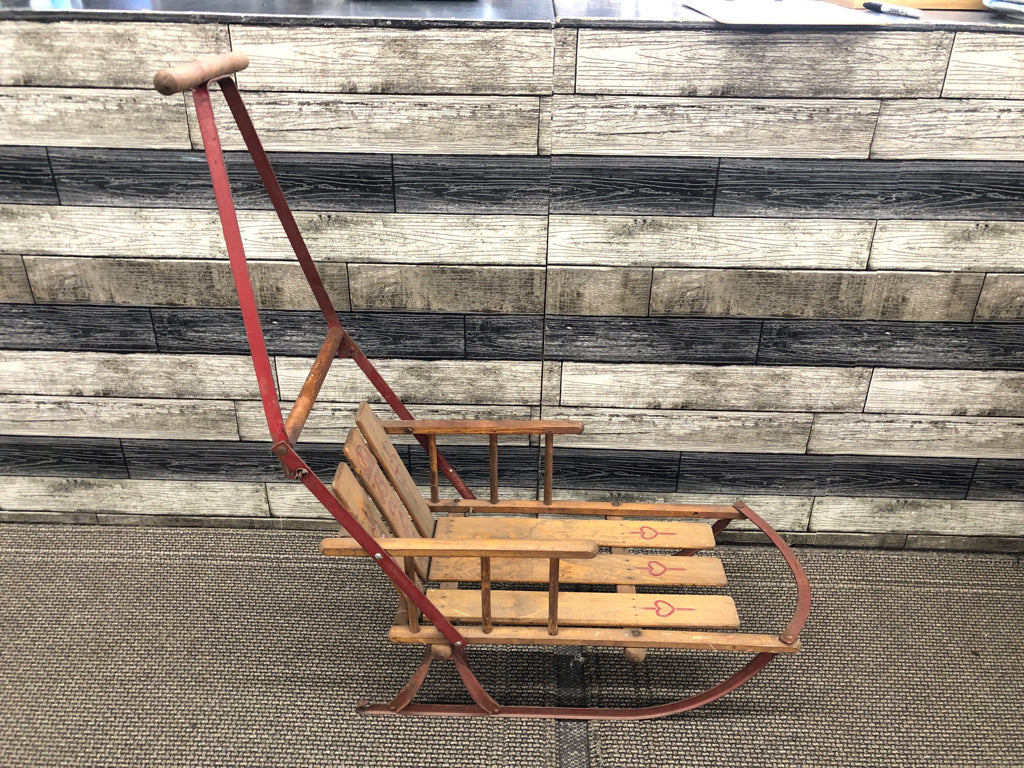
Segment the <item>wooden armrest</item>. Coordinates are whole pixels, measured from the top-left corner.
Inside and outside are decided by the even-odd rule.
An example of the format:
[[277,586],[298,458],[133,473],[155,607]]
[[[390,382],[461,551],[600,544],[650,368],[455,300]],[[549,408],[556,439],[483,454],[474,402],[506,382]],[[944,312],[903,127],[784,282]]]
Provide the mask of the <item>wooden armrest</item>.
[[[584,540],[492,539],[477,539],[457,540],[414,538],[377,539],[378,544],[390,555],[398,557],[410,556],[469,557],[553,558],[568,559],[587,559],[595,557],[599,552],[595,542]],[[321,553],[328,556],[369,556],[353,538],[324,538],[320,546]]]
[[418,419],[414,420],[394,420],[382,422],[385,432],[389,434],[421,434],[428,435],[483,434],[524,435],[547,434],[581,434],[585,428],[583,422],[566,420],[526,420],[520,421],[506,420],[500,421],[478,420],[439,420]]
[[612,515],[621,517],[739,519],[743,516],[736,508],[730,505],[635,503],[621,503],[566,500],[556,500],[549,504],[536,500],[504,500],[493,503],[479,499],[459,499],[428,504],[432,511],[448,513],[454,512],[473,513],[586,515],[593,516],[605,516]]

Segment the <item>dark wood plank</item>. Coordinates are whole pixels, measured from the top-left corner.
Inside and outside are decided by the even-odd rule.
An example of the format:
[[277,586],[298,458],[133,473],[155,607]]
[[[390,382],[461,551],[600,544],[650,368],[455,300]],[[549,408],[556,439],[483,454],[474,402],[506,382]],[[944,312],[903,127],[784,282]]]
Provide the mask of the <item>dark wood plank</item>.
[[832,456],[782,456],[777,454],[711,453],[681,453],[678,491],[685,493],[719,493],[828,496],[877,496],[881,497],[962,499],[966,496],[975,463],[974,459],[898,457]]
[[719,161],[715,158],[642,157],[631,158],[592,156],[556,156],[551,159],[551,213],[587,213],[710,216],[714,207],[716,173]]
[[980,459],[971,484],[967,498],[982,500],[1024,500],[1024,460],[1004,460]]
[[77,307],[0,304],[0,348],[72,351],[101,351],[114,352],[155,351],[157,347],[150,314],[147,309],[127,307]]
[[721,163],[715,206],[715,215],[732,216],[875,218],[899,218],[1020,220],[1024,209],[1024,163],[1019,162],[828,160],[762,160],[725,158]]
[[467,359],[536,360],[541,359],[543,348],[543,317],[539,315],[466,315],[465,320],[465,333],[466,355]]
[[[339,313],[342,324],[369,357],[388,357],[422,359],[460,359],[464,357],[463,316],[450,314],[375,313]],[[153,310],[157,342],[163,352],[246,353],[248,349],[240,312],[233,309],[160,309]],[[318,311],[295,311],[279,310],[260,313],[270,354],[313,357],[317,354],[326,332],[325,322]]]
[[0,203],[39,204],[59,204],[59,199],[44,147],[0,147]]
[[395,200],[398,213],[444,212],[544,214],[548,212],[550,158],[544,157],[455,156],[398,155],[394,159]]
[[[215,204],[206,160],[202,152],[186,151],[83,149],[51,149],[53,168],[62,202],[68,204],[147,207],[213,208]],[[394,202],[389,155],[352,155],[328,153],[270,152],[271,162],[290,206],[295,210],[321,210],[375,212],[394,212]],[[262,184],[246,152],[228,152],[225,156],[236,206],[241,209],[270,209],[271,205]]]
[[790,321],[766,320],[756,362],[766,364],[841,365],[952,369],[1024,369],[1024,324],[917,323],[837,321]]
[[716,363],[742,363],[755,361],[761,321],[729,319],[590,317],[549,316],[546,321],[545,342],[545,356],[549,359],[588,362],[639,362],[676,363],[693,362]]
[[129,477],[119,439],[56,437],[0,436],[0,475],[73,477],[88,478],[125,478]]
[[554,465],[554,485],[558,488],[593,490],[627,490],[633,492],[675,492],[678,470],[678,451],[647,451],[558,448],[556,443]]
[[[535,493],[540,475],[538,448],[529,446],[503,445],[499,437],[498,466],[499,494],[504,498],[523,498],[522,489],[529,489],[530,498]],[[444,446],[441,451],[465,482],[470,486],[485,487],[489,485],[489,448],[487,444],[477,445],[460,445]],[[421,486],[428,486],[430,476],[428,454],[417,446],[403,446],[410,452],[406,464],[415,482]],[[455,498],[459,495],[442,481],[443,498]],[[505,489],[518,489],[517,493],[510,494]]]

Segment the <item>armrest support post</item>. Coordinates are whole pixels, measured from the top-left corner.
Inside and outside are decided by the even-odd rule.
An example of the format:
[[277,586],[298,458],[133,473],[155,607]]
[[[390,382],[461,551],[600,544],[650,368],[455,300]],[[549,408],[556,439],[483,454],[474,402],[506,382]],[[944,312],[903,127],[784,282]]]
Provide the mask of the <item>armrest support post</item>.
[[430,469],[430,495],[432,503],[437,503],[439,500],[438,458],[437,453],[436,436],[431,433],[428,437],[428,450]]
[[491,581],[490,557],[481,557],[480,561],[481,563],[481,607],[482,627],[483,633],[490,633],[492,629]]
[[[553,433],[547,432],[545,435],[545,466],[544,489],[544,502],[546,506],[552,504],[553,470]],[[492,503],[496,503],[495,499]]]
[[560,562],[558,558],[550,558],[549,563],[549,595],[548,618],[548,631],[549,635],[556,635],[558,632],[558,599],[560,567]]
[[498,499],[497,440],[497,435],[493,433],[489,435],[489,458],[490,480],[490,499],[491,503],[497,503]]

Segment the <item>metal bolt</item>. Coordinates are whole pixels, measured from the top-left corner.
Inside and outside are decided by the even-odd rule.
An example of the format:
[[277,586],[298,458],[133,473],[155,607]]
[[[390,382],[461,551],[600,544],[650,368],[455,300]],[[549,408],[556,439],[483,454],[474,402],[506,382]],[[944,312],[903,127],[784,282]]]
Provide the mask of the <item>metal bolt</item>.
[[455,647],[462,647],[463,644],[462,641],[457,641],[454,643]]
[[373,555],[374,559],[379,561],[383,559],[383,557],[382,553],[376,553]]

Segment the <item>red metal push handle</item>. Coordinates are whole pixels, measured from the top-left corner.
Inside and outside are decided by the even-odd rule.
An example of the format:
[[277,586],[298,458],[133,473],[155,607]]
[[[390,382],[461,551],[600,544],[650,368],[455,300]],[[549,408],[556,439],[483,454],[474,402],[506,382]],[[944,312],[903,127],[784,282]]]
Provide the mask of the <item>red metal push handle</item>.
[[193,88],[215,78],[235,73],[244,69],[249,65],[249,57],[244,53],[238,51],[203,57],[191,63],[160,70],[154,77],[154,88],[164,95],[171,95]]

